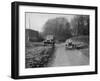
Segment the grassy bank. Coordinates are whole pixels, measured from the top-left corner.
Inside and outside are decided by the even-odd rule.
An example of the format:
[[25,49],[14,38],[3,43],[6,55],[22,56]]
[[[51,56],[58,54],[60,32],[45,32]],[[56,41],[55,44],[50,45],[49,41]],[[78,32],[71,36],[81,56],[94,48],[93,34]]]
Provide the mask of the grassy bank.
[[50,60],[53,54],[54,48],[50,46],[43,46],[41,43],[40,45],[35,43],[33,44],[34,43],[30,44],[32,43],[28,44],[28,46],[26,46],[26,50],[25,51],[26,55],[25,62],[26,60],[25,64],[26,62],[25,66],[26,64],[26,68],[32,68],[41,67],[45,67],[49,64],[48,63]]
[[70,38],[71,40],[76,41],[83,42],[89,44],[89,36],[78,36]]

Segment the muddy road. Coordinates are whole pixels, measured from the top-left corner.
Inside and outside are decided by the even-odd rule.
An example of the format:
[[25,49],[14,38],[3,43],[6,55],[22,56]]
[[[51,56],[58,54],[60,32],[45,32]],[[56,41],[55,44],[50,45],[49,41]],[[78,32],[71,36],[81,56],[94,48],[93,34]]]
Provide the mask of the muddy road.
[[78,49],[66,49],[65,44],[56,44],[55,47],[54,57],[52,61],[49,66],[53,67],[60,66],[71,66],[84,65],[88,65],[89,63],[89,59],[88,55],[87,55],[83,53],[85,52],[81,51],[82,50],[87,51],[84,53],[89,52],[87,54],[90,52],[85,50],[88,50],[88,48],[80,49],[81,50]]

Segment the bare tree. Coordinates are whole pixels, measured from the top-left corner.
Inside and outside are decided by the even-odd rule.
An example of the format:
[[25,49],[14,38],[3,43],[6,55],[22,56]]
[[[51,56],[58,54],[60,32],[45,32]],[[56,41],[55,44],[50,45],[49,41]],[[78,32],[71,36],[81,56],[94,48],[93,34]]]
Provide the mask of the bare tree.
[[68,38],[71,37],[70,26],[70,25],[67,19],[66,19],[62,17],[60,17],[53,19],[49,19],[44,26],[44,29],[43,34],[46,35],[50,35],[50,34],[55,36],[56,40],[63,41],[64,41]]
[[89,16],[87,15],[78,15],[74,17],[71,22],[72,32],[72,33],[74,36],[81,35],[89,35]]

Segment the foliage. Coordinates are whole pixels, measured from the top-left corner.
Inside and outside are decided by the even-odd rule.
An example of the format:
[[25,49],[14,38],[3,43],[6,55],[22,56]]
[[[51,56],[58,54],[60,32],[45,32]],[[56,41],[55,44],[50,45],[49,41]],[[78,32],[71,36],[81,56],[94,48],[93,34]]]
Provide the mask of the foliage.
[[84,35],[86,36],[75,36],[71,38],[68,38],[74,41],[83,42],[89,44],[89,36],[87,35],[88,36]]
[[31,48],[27,48],[27,46],[25,51],[26,57],[25,55],[26,58],[25,59],[26,63],[25,61],[26,65],[25,63],[26,67],[26,68],[30,68],[43,67],[47,67],[52,58],[54,50],[54,48],[50,47],[39,46],[35,47],[34,48],[34,44]]
[[74,36],[81,35],[89,35],[89,16],[87,15],[78,15],[74,17],[71,22],[72,31],[71,31]]
[[68,38],[71,37],[70,26],[70,25],[67,19],[66,19],[62,17],[57,17],[59,18],[49,19],[44,26],[44,29],[43,34],[46,35],[54,35],[56,40],[63,41],[64,41]]

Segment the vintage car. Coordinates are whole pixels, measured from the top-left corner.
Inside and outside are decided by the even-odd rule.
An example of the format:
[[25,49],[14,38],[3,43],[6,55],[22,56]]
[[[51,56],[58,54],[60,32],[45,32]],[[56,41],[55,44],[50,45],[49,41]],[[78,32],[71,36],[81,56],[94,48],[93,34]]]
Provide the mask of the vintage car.
[[67,49],[71,49],[75,48],[75,45],[71,42],[70,42],[66,44],[65,45]]
[[79,49],[84,47],[86,45],[82,42],[76,41],[78,42],[74,41],[70,40],[71,41],[67,41],[65,44],[66,48],[69,49]]
[[54,47],[55,43],[54,36],[53,35],[50,35],[46,36],[46,37],[44,41],[43,40],[44,46],[49,45],[53,45]]
[[44,40],[43,43],[44,41],[44,46],[49,45],[54,45],[55,44],[54,40]]

